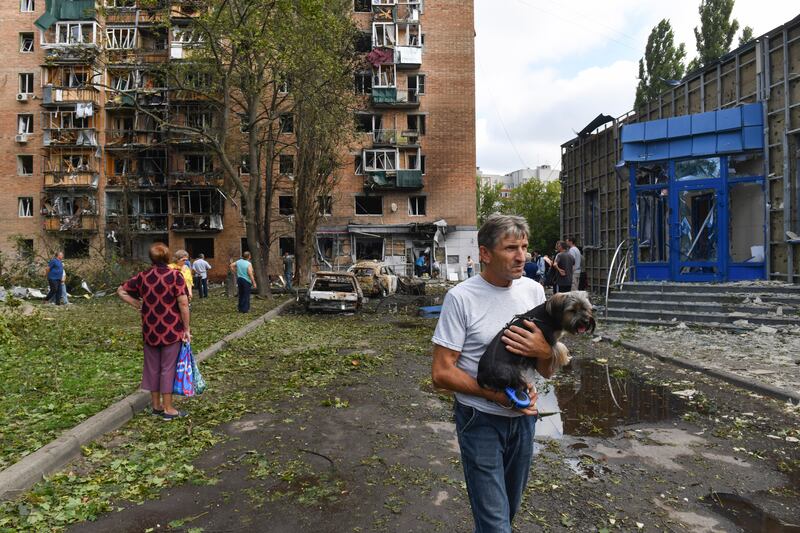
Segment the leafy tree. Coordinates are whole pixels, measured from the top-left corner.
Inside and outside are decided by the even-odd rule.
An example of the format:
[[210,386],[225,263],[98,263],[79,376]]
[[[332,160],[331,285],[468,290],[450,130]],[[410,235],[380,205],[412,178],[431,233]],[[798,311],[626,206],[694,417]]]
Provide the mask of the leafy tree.
[[698,56],[689,64],[689,71],[694,70],[710,63],[720,58],[730,50],[731,43],[739,28],[739,22],[735,19],[731,20],[731,15],[735,0],[701,0],[698,10],[701,18],[701,26],[694,29]]
[[753,28],[749,26],[745,26],[742,31],[741,35],[738,42],[738,46],[740,47],[748,43],[753,40],[754,36],[754,32]]
[[502,184],[498,184],[492,185],[488,183],[482,183],[481,176],[476,176],[476,198],[478,226],[481,226],[491,213],[503,211],[504,200],[501,195]]
[[639,82],[636,93],[635,108],[639,108],[644,104],[657,96],[668,87],[667,80],[677,80],[683,77],[685,68],[683,62],[686,55],[685,45],[682,43],[676,47],[674,40],[674,32],[668,19],[662,19],[653,29],[649,35],[644,56],[639,62]]
[[526,219],[531,230],[531,234],[529,238],[529,248],[544,253],[552,248],[554,244],[560,237],[560,209],[561,187],[560,180],[544,182],[537,179],[531,179],[511,191],[511,196],[505,208],[505,212],[522,216]]

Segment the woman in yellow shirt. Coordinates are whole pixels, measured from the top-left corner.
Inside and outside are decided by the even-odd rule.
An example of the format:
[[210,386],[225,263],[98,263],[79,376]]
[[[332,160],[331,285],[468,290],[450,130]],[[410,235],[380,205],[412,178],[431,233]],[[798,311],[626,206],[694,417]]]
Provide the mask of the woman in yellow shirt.
[[174,257],[174,262],[169,264],[169,268],[180,270],[183,277],[186,283],[186,285],[188,300],[191,301],[192,299],[193,279],[190,267],[186,265],[190,254],[184,250],[180,249],[175,252]]

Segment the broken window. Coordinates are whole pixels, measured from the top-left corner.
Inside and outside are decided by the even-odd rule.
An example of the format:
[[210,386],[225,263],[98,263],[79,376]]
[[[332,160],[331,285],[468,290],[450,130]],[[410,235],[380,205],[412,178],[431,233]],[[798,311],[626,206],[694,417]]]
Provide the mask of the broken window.
[[371,12],[371,0],[354,0],[354,12]]
[[24,32],[19,34],[20,52],[29,53],[34,51],[34,33]]
[[584,192],[584,204],[585,208],[584,217],[584,242],[586,246],[596,246],[600,244],[600,216],[599,191],[597,189]]
[[420,155],[420,169],[422,174],[425,175],[426,173],[426,155]]
[[393,47],[396,41],[396,27],[394,23],[389,23],[377,22],[373,24],[372,43],[373,47]]
[[200,254],[204,255],[205,259],[214,259],[214,238],[185,238],[184,241],[186,251],[188,252],[190,257],[195,258]]
[[280,133],[290,134],[294,132],[294,119],[293,114],[289,113],[282,113],[279,118],[279,127]]
[[669,195],[667,189],[650,189],[637,191],[637,209],[638,221],[637,225],[638,243],[638,261],[642,263],[663,262],[668,262]]
[[411,216],[421,216],[426,215],[426,196],[411,196],[408,200],[408,214]]
[[661,164],[654,164],[650,165],[638,164],[635,170],[635,177],[636,185],[652,185],[664,183],[668,183],[669,179],[666,166]]
[[732,155],[728,157],[728,178],[763,176],[765,174],[763,153],[760,152],[756,153]]
[[332,196],[318,196],[319,214],[322,216],[332,215]]
[[30,260],[34,259],[34,243],[33,239],[17,239],[17,252],[20,259],[25,260]]
[[730,260],[735,263],[756,262],[765,262],[765,196],[764,185],[760,182],[745,182],[731,185],[729,195],[729,248]]
[[355,114],[356,130],[358,132],[373,132],[373,115],[368,113],[358,112]]
[[18,216],[26,218],[33,216],[33,197],[18,197]]
[[279,158],[279,173],[284,175],[291,176],[294,174],[294,155],[281,154]]
[[[684,190],[679,192],[679,210],[678,215],[680,234],[680,262],[712,262],[717,260],[717,222],[718,218],[717,209],[716,192],[712,189],[702,189],[700,190]],[[682,266],[681,273],[701,272],[712,271],[709,267]]]
[[354,159],[354,174],[357,175],[363,175],[363,159],[361,155],[356,155]]
[[700,158],[675,162],[675,179],[679,181],[684,181],[702,179],[715,179],[720,177],[720,158]]
[[279,250],[281,257],[286,251],[290,254],[294,254],[295,250],[295,239],[292,237],[279,237]]
[[354,38],[354,51],[357,53],[363,53],[370,52],[372,48],[372,34],[369,32],[358,32]]
[[34,91],[34,73],[19,73],[19,93],[32,94]]
[[17,155],[17,169],[18,175],[27,176],[33,174],[33,155]]
[[396,68],[394,64],[389,64],[387,65],[378,65],[373,67],[372,87],[379,88],[389,88],[396,87]]
[[417,135],[424,135],[425,133],[426,116],[423,114],[407,114],[407,127],[411,132],[415,132]]
[[33,114],[18,114],[17,117],[17,133],[21,135],[24,134],[33,134]]
[[68,45],[91,44],[95,43],[95,30],[96,26],[94,22],[58,22],[55,29],[56,43]]
[[20,11],[23,12],[34,12],[35,10],[35,4],[34,0],[20,0]]
[[279,215],[290,216],[294,214],[294,207],[293,196],[289,195],[280,195],[279,198]]
[[202,154],[186,154],[184,157],[184,172],[189,173],[197,173],[195,174],[210,172],[213,170],[212,161],[212,157]]
[[90,248],[88,240],[80,239],[67,239],[62,242],[64,243],[63,247],[65,259],[84,258],[89,257]]
[[249,155],[243,153],[240,157],[239,174],[249,174],[250,172]]
[[394,150],[365,150],[364,155],[364,171],[392,171],[397,169],[397,152]]
[[383,260],[384,242],[384,238],[372,238],[358,237],[356,240],[356,260]]
[[362,71],[355,74],[355,80],[354,89],[356,94],[361,94],[363,95],[372,93],[372,76],[371,72],[366,72]]
[[137,29],[134,27],[115,27],[115,28],[106,28],[106,47],[109,49],[134,49],[137,45]]
[[355,198],[355,215],[383,215],[383,196],[369,196],[357,195]]
[[186,127],[202,130],[206,130],[212,126],[212,115],[210,111],[194,110],[195,109],[186,111]]
[[[424,74],[417,74],[408,77],[409,99],[410,102],[416,101],[416,96],[425,94],[425,83],[426,79]],[[414,98],[412,100],[412,92]]]

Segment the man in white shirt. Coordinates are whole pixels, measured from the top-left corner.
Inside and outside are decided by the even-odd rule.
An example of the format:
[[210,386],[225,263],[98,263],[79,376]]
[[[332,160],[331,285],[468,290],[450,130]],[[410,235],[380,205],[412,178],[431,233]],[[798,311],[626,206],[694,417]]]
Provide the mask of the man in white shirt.
[[199,294],[201,299],[208,297],[208,271],[212,269],[212,267],[204,258],[204,254],[200,253],[192,265],[192,269],[200,279]]
[[573,259],[574,263],[572,276],[571,291],[575,291],[579,290],[579,285],[582,268],[582,255],[576,244],[575,240],[572,238],[567,238],[566,241],[569,246],[568,252]]
[[[494,337],[515,315],[523,313],[544,302],[545,297],[542,285],[523,276],[528,242],[528,225],[523,217],[495,214],[489,217],[477,234],[482,272],[459,284],[446,294],[441,313],[433,338],[432,382],[435,386],[455,392],[454,414],[463,467],[475,524],[475,532],[511,533],[511,523],[520,503],[526,485],[531,464],[536,416],[535,402],[536,396],[531,386],[531,407],[516,410],[504,393],[481,388],[475,381],[479,360]],[[542,334],[532,322],[526,322],[526,328],[513,327],[505,331],[503,339],[509,351],[521,356],[537,358],[537,370],[543,377],[552,375],[550,364],[551,350]]]

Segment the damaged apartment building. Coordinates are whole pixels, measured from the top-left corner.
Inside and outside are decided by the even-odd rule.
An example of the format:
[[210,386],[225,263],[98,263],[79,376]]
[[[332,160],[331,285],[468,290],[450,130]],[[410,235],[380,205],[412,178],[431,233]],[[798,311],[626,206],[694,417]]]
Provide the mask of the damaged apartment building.
[[[0,138],[0,178],[6,193],[0,199],[0,250],[8,254],[44,254],[63,248],[70,259],[113,251],[125,258],[144,259],[151,243],[161,241],[220,262],[239,255],[248,246],[236,201],[225,194],[220,166],[199,138],[160,127],[150,114],[195,128],[211,123],[215,117],[195,92],[174,90],[159,73],[166,62],[184,60],[193,41],[188,26],[205,4],[197,0],[12,0],[0,6],[4,78],[12,81],[0,88],[0,122],[7,130]],[[431,252],[448,272],[462,277],[468,255],[477,256],[475,200],[474,43],[472,2],[449,0],[354,0],[352,17],[364,34],[356,46],[363,56],[363,70],[355,76],[354,89],[364,104],[355,119],[361,132],[359,149],[344,148],[349,163],[325,207],[316,242],[316,268],[344,269],[361,259],[387,260],[400,273],[412,272],[411,265],[420,253]],[[282,180],[274,205],[280,233],[272,250],[271,271],[280,272],[279,254],[294,251],[292,175],[293,155],[281,155],[278,172]],[[281,126],[283,134],[292,135],[290,116]]]
[[800,99],[800,16],[690,74],[642,108],[617,119],[602,114],[562,148],[562,234],[576,236],[585,256],[585,268],[593,290],[603,289],[627,256],[628,278],[639,281],[712,282],[755,280],[800,281]]

